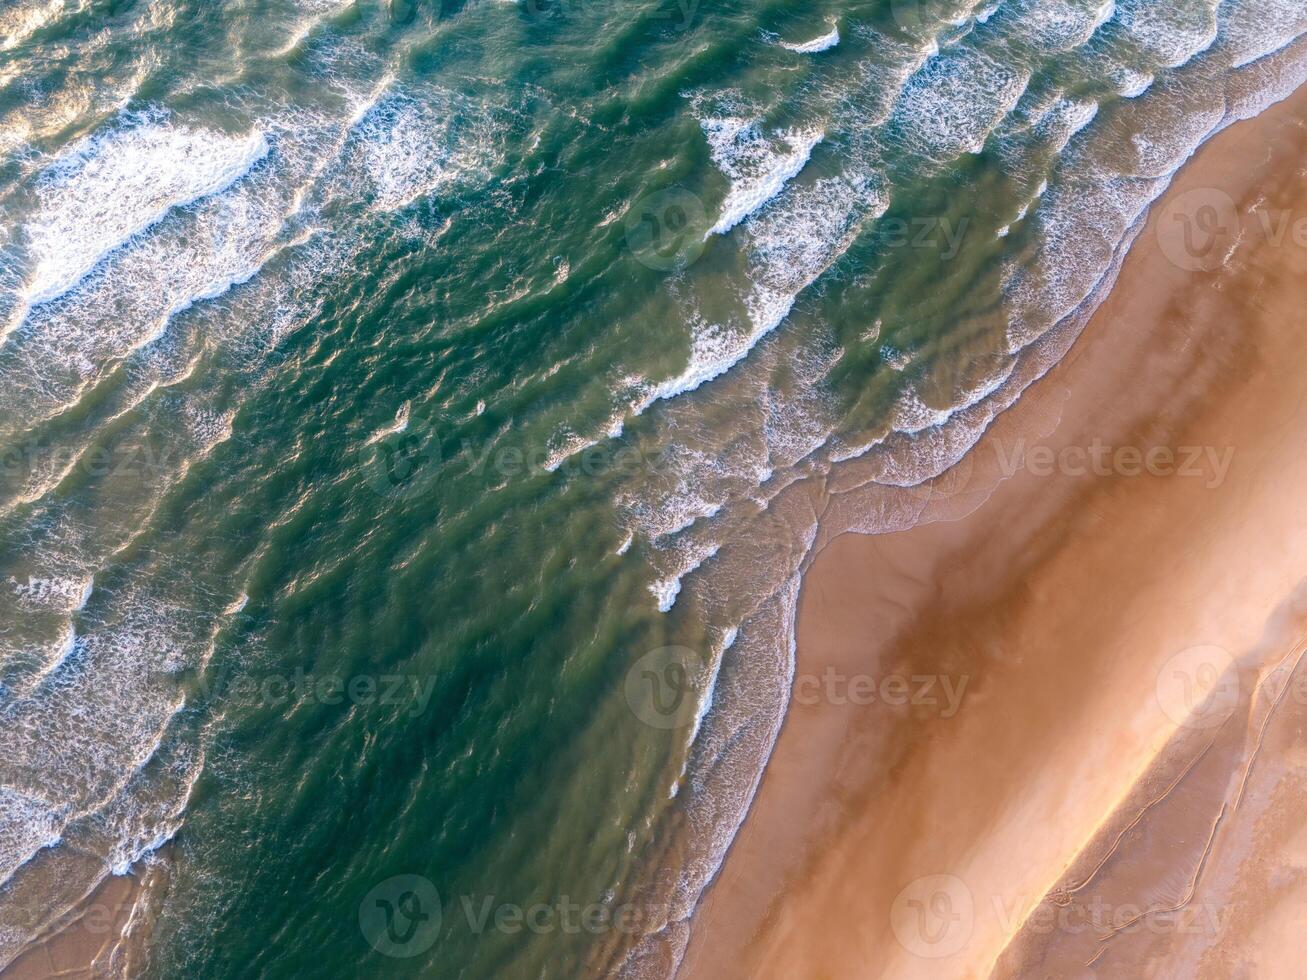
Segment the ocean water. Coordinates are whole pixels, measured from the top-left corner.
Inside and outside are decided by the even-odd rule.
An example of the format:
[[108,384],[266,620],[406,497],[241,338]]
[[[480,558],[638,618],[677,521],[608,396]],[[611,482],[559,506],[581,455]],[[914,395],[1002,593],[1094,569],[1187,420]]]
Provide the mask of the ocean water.
[[3,0],[0,14],[0,964],[104,876],[165,859],[172,881],[152,905],[150,976],[668,977],[676,968],[693,907],[745,813],[786,707],[799,573],[815,542],[846,529],[873,531],[930,519],[942,502],[926,488],[1066,349],[1175,169],[1216,130],[1286,95],[1307,77],[1307,9],[1288,0],[859,0],[844,4],[682,0],[232,0]]

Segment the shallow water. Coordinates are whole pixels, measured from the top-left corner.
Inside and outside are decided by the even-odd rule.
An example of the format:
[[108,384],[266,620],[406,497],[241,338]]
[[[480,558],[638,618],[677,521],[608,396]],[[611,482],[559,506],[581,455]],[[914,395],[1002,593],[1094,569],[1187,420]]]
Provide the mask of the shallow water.
[[747,806],[785,706],[798,569],[818,527],[876,529],[919,521],[931,500],[911,487],[945,469],[1046,364],[1103,285],[1146,208],[1197,144],[1302,81],[1307,14],[1288,2],[880,2],[808,5],[659,2],[15,2],[0,9],[0,526],[0,963],[62,901],[105,872],[121,873],[171,839],[175,869],[151,953],[154,975],[547,977],[665,975],[685,937],[683,923]]

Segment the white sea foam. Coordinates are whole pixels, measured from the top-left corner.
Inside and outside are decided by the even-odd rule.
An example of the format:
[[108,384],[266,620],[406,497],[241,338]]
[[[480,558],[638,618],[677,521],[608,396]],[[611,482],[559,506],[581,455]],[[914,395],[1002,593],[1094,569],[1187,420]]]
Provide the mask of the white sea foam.
[[1212,46],[1218,35],[1217,10],[1222,0],[1205,0],[1183,4],[1157,3],[1152,0],[1120,0],[1118,7],[1118,19],[1140,45],[1144,47],[1166,67],[1175,68],[1185,64]]
[[903,371],[911,365],[913,358],[909,351],[899,349],[887,344],[882,346],[880,353],[885,362],[895,371]]
[[675,798],[679,793],[680,788],[688,773],[693,755],[693,747],[698,738],[705,719],[714,706],[716,690],[722,666],[722,659],[725,654],[734,644],[738,636],[738,627],[732,626],[725,631],[720,647],[710,663],[704,667],[711,674],[702,685],[703,691],[692,723],[686,732],[684,759],[680,770],[671,785],[668,798]]
[[894,430],[901,433],[914,434],[929,428],[940,426],[959,413],[983,401],[995,392],[1007,381],[1016,365],[1015,358],[1005,356],[988,373],[954,398],[947,407],[935,408],[927,406],[916,392],[909,388],[897,400],[892,416]]
[[1307,7],[1300,3],[1282,3],[1277,0],[1231,0],[1222,6],[1221,35],[1219,43],[1223,53],[1235,68],[1242,68],[1283,49],[1307,32]]
[[3,9],[0,9],[0,51],[9,50],[23,43],[39,30],[65,12],[66,3],[55,0],[10,0]]
[[1008,19],[1016,36],[1048,53],[1058,53],[1072,50],[1086,44],[1100,27],[1112,19],[1116,11],[1115,0],[1103,0],[1097,8],[1087,9],[1081,4],[1065,0],[1026,0],[1011,12]]
[[1146,92],[1154,82],[1155,76],[1145,72],[1139,72],[1128,78],[1118,93],[1125,98],[1136,98]]
[[840,36],[838,25],[833,25],[828,32],[804,42],[780,42],[780,46],[788,50],[798,53],[818,53],[835,47],[840,42]]
[[39,851],[59,843],[66,815],[61,808],[10,786],[0,786],[0,883],[8,881],[15,871]]
[[674,605],[682,589],[682,581],[686,576],[700,568],[703,564],[718,553],[719,545],[714,544],[700,547],[690,552],[677,572],[667,577],[657,580],[648,587],[655,598],[659,612],[668,612]]
[[[182,702],[175,689],[156,681],[160,675],[193,666],[202,654],[184,635],[188,627],[169,628],[169,605],[156,596],[126,594],[120,583],[114,597],[116,627],[105,627],[92,611],[85,628],[69,628],[35,684],[7,693],[0,730],[0,753],[9,772],[21,774],[19,790],[27,797],[57,800],[56,815],[39,834],[14,825],[0,812],[0,840],[53,842],[61,838],[83,847],[77,836],[91,834],[94,845],[83,853],[101,855],[114,872],[122,872],[176,831],[189,783],[199,769],[179,769],[175,759],[162,774],[150,762],[166,748],[165,731]],[[159,334],[159,326],[202,300],[218,300],[274,253],[290,186],[270,183],[262,175],[169,212],[106,255],[78,287],[32,311],[31,329],[20,336],[29,365],[58,371],[80,356],[90,365],[108,352],[125,352]],[[91,574],[61,574],[12,582],[21,602],[63,609],[85,607],[93,586]],[[190,441],[180,467],[231,435],[232,410],[214,410],[174,395]],[[234,326],[246,331],[306,315],[299,292],[284,296],[267,315],[242,320]],[[86,532],[57,520],[70,536],[69,551],[81,550]],[[179,797],[161,798],[158,784],[180,778]],[[304,285],[293,274],[276,284],[294,292]],[[143,393],[156,389],[147,372],[141,372]],[[39,828],[39,822],[14,813],[14,819]],[[314,276],[330,271],[320,263]],[[271,171],[288,158],[280,154]],[[9,951],[0,940],[0,958]]]
[[661,579],[651,584],[649,588],[656,600],[658,611],[667,612],[672,608],[681,589],[679,576],[666,579]]
[[[31,370],[7,379],[13,387],[12,396],[23,398],[33,421],[57,413],[76,399],[113,361],[149,347],[143,359],[158,355],[157,344],[179,318],[248,284],[267,264],[286,249],[299,248],[306,238],[284,236],[294,173],[296,150],[277,135],[277,155],[268,167],[220,193],[207,196],[184,209],[175,209],[105,255],[75,289],[28,312],[25,331],[9,338],[10,345],[19,344]],[[265,323],[245,322],[246,329],[261,329]]]
[[[296,110],[249,126],[246,140],[175,124],[163,113],[125,117],[58,156],[33,185],[34,218],[26,225],[26,295],[36,301],[8,353],[21,369],[4,379],[32,385],[9,393],[39,418],[59,412],[114,359],[170,335],[130,362],[123,404],[133,405],[194,363],[182,325],[220,349],[255,334],[271,343],[311,319],[319,284],[362,244],[357,233],[372,211],[390,209],[448,184],[465,159],[485,163],[478,115],[470,110],[453,121],[453,150],[442,156],[437,145],[444,133],[399,99],[343,125],[339,116]],[[101,602],[86,610],[91,588],[90,558],[38,580],[15,576],[7,601],[59,611],[81,608],[76,621],[40,650],[41,662],[55,664],[32,687],[5,690],[0,710],[0,757],[18,785],[0,789],[0,882],[38,850],[64,839],[68,854],[100,856],[114,873],[124,872],[175,832],[202,758],[179,758],[170,730],[183,699],[167,675],[194,667],[208,655],[195,635],[197,614],[174,572],[114,584],[112,623],[101,622]],[[166,400],[185,422],[178,437],[188,439],[180,469],[231,433],[232,409],[199,403],[190,390],[169,392]],[[69,551],[117,552],[109,526],[87,528],[52,506],[41,512],[56,515],[41,535],[64,534]],[[78,226],[89,241],[57,255],[59,228]],[[338,233],[318,240],[305,225],[315,220]],[[12,951],[0,909],[0,962]],[[0,280],[7,281],[13,249],[0,260]],[[435,100],[417,99],[422,111],[436,112]],[[266,280],[256,275],[271,261],[276,274]],[[224,608],[231,615],[244,605],[244,596]],[[80,377],[68,398],[70,369]],[[167,596],[149,588],[166,579]],[[289,252],[304,246],[305,261]]]
[[848,247],[861,224],[884,213],[890,202],[877,176],[865,174],[849,177],[829,178],[794,187],[747,221],[744,239],[752,283],[744,298],[746,324],[714,324],[692,314],[692,337],[689,363],[683,372],[647,390],[636,408],[637,414],[656,401],[676,397],[726,373],[748,355],[756,345],[787,317],[799,293],[815,281]]
[[375,208],[394,212],[417,199],[466,179],[485,177],[494,160],[495,126],[487,110],[447,91],[437,89],[411,93],[396,91],[378,99],[361,111],[345,153],[346,167],[353,165],[365,175],[375,196]]
[[32,305],[51,301],[71,289],[104,257],[162,219],[168,212],[229,188],[269,152],[267,139],[257,130],[240,137],[170,123],[160,114],[127,118],[111,130],[89,136],[62,151],[43,173],[39,185],[41,211],[23,230],[34,267],[25,298]]
[[404,432],[409,425],[410,401],[405,401],[397,410],[393,421],[389,424],[378,429],[367,438],[364,445],[371,445],[390,436]]
[[69,623],[65,629],[64,635],[57,644],[53,653],[53,655],[39,677],[43,678],[56,672],[72,656],[76,649],[77,641],[76,629]]
[[605,430],[602,435],[591,437],[582,436],[569,429],[564,429],[555,434],[549,441],[548,452],[543,468],[547,472],[555,472],[565,461],[606,440],[619,438],[624,430],[624,422],[620,411],[611,417]]
[[908,80],[894,112],[893,130],[902,136],[907,149],[936,163],[943,163],[962,154],[980,152],[989,134],[1017,103],[1029,82],[1030,72],[1025,68],[1000,62],[978,49],[969,46],[946,51],[929,61]]
[[[12,788],[28,798],[59,802],[46,804],[50,815],[35,823],[44,842],[65,833],[71,821],[89,818],[108,820],[115,799],[142,776],[145,768],[160,750],[170,721],[183,704],[179,691],[154,679],[193,663],[182,653],[183,635],[194,629],[183,621],[183,612],[144,606],[127,594],[114,614],[123,620],[114,626],[90,624],[86,635],[76,638],[77,664],[55,664],[46,670],[39,685],[4,704],[0,736],[0,756],[6,760]],[[133,802],[139,793],[120,803],[149,836],[157,830],[150,805]],[[0,813],[0,839],[20,833]],[[11,865],[1,876],[14,873]]]
[[813,148],[824,137],[821,129],[785,130],[766,136],[758,119],[735,117],[712,117],[701,120],[701,125],[709,144],[712,159],[731,183],[718,219],[706,235],[725,234],[776,195],[807,163]]
[[93,577],[63,576],[28,576],[24,581],[10,575],[8,582],[13,592],[26,604],[42,606],[58,610],[73,611],[83,609],[93,591]]
[[[1045,197],[1035,215],[1039,253],[1030,263],[1030,278],[1010,277],[1004,301],[1014,321],[1011,351],[1023,349],[1017,338],[1041,338],[1028,359],[1003,359],[954,406],[929,406],[918,396],[905,400],[900,421],[909,432],[834,450],[852,457],[882,445],[879,475],[850,480],[844,486],[878,485],[867,499],[848,493],[823,494],[823,540],[846,529],[872,533],[909,526],[923,518],[924,496],[906,494],[903,508],[885,500],[884,483],[909,488],[944,472],[968,450],[993,419],[1019,396],[1021,390],[1064,353],[1095,302],[1101,299],[1147,205],[1166,187],[1172,170],[1215,128],[1206,117],[1208,106],[1228,100],[1230,116],[1251,115],[1304,80],[1307,69],[1289,68],[1282,61],[1272,66],[1256,66],[1245,84],[1259,90],[1247,95],[1232,85],[1224,91],[1189,91],[1189,99],[1166,104],[1157,91],[1117,128],[1102,126],[1093,140],[1077,140],[1067,148],[1052,187],[1041,186],[1034,199]],[[670,897],[665,928],[631,954],[621,969],[622,976],[646,978],[673,973],[686,946],[686,922],[708,882],[712,879],[752,799],[784,709],[793,667],[793,605],[782,602],[797,589],[798,575],[787,583],[758,585],[754,578],[771,572],[771,563],[752,561],[739,581],[729,576],[730,548],[724,546],[712,575],[686,585],[700,597],[715,598],[727,591],[768,594],[741,630],[746,652],[732,658],[739,666],[717,676],[712,709],[705,717],[687,773],[693,793],[681,793],[679,811],[692,829],[685,867]],[[1042,118],[1055,144],[1087,123],[1090,108],[1060,94]],[[1119,161],[1131,161],[1129,136],[1141,130],[1155,146],[1140,149],[1141,175],[1120,174]],[[775,564],[801,560],[812,540],[796,532]],[[848,473],[874,469],[870,461],[858,461]],[[786,513],[788,517],[805,512],[801,505]],[[1137,106],[1124,105],[1113,110],[1134,112]],[[1099,163],[1113,160],[1114,171]]]
[[1099,103],[1093,100],[1068,99],[1060,99],[1044,117],[1035,129],[1048,151],[1060,155],[1074,135],[1086,128],[1096,117],[1100,108]]

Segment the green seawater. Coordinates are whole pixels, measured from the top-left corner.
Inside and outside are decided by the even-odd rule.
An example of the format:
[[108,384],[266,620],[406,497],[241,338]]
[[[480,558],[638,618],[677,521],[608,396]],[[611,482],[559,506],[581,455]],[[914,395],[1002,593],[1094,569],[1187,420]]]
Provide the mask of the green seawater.
[[687,918],[743,816],[785,710],[798,573],[814,545],[845,529],[873,531],[929,519],[941,493],[927,488],[1066,346],[1172,172],[1214,130],[1301,82],[1305,14],[1286,3],[1126,0],[743,2],[736,0],[479,0],[439,2],[5,0],[0,12],[0,964],[102,876],[165,861],[170,885],[152,900],[147,976],[548,978],[670,976],[684,944]]

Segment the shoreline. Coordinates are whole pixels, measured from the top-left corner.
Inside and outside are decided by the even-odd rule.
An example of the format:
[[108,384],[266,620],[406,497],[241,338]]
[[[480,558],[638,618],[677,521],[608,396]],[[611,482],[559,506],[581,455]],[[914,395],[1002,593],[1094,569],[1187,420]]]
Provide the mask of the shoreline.
[[[1132,540],[1103,533],[1096,544],[1085,525],[1107,517],[1160,545],[1182,511],[1199,522],[1212,512],[1212,495],[1226,498],[1217,511],[1242,516],[1232,491],[1254,492],[1244,471],[1256,462],[1267,431],[1292,430],[1299,398],[1276,410],[1285,420],[1268,426],[1251,408],[1218,446],[1219,408],[1242,400],[1263,409],[1281,386],[1257,343],[1219,326],[1244,312],[1232,296],[1261,305],[1260,287],[1294,257],[1293,241],[1273,246],[1245,234],[1228,269],[1177,268],[1174,234],[1158,236],[1159,223],[1198,189],[1224,188],[1252,220],[1258,193],[1292,181],[1301,156],[1271,160],[1267,150],[1300,138],[1307,96],[1302,89],[1254,117],[1233,123],[1200,147],[1149,211],[1146,226],[1126,255],[1114,285],[1068,353],[1003,414],[962,462],[932,484],[936,498],[969,514],[884,535],[839,535],[808,566],[800,596],[796,682],[786,720],[746,820],[693,918],[680,976],[822,976],[818,967],[911,976],[958,969],[951,956],[917,956],[897,944],[891,917],[902,887],[937,867],[975,892],[1003,877],[995,841],[1012,851],[1042,844],[1020,889],[995,891],[1008,910],[1002,923],[974,921],[966,976],[986,976],[1022,924],[1137,787],[1157,776],[1178,724],[1148,709],[1148,678],[1165,660],[1134,670],[1094,661],[1097,644],[1120,643],[1122,626],[1081,608],[1097,599],[1133,609],[1132,630],[1151,635],[1150,657],[1183,652],[1184,620],[1174,613],[1151,622],[1145,593],[1159,603],[1199,588],[1201,567],[1170,580],[1145,554],[1123,562],[1103,541],[1124,554]],[[1063,829],[1032,842],[1014,817],[1017,783],[986,801],[938,790],[926,773],[957,783],[958,739],[1032,757],[1024,742],[1051,735],[1050,754],[1085,772],[1072,806],[1044,760],[1029,758],[1043,813]],[[1077,690],[1043,683],[1063,665],[1051,655],[957,649],[960,635],[999,644],[1018,635],[1032,644],[1082,627],[1090,634],[1077,683],[1111,692],[1076,700]],[[1238,650],[1252,646],[1267,616],[1287,595],[1288,554],[1279,579],[1242,594],[1253,620],[1205,615],[1206,630]],[[946,719],[905,695],[894,679],[947,678],[965,701]],[[1096,439],[1141,472],[1112,476],[1057,471],[1090,456]],[[951,814],[950,807],[980,815],[957,821],[956,849],[913,839],[914,829]],[[1129,564],[1128,585],[1076,578],[1074,564],[1096,559],[1099,573]],[[1053,584],[1080,590],[1056,615],[1031,612],[1031,596],[1056,606]],[[1131,734],[1085,744],[1094,713]],[[1243,548],[1232,516],[1220,542],[1231,556]],[[1026,698],[1008,719],[998,705],[1018,693]],[[1179,471],[1204,465],[1208,489]],[[828,670],[846,677],[843,694],[831,694]],[[1291,338],[1276,338],[1265,350],[1297,351]],[[800,685],[821,695],[818,704],[802,704]],[[1190,443],[1202,450],[1194,460],[1174,458]],[[1133,404],[1113,405],[1123,389],[1136,396]],[[980,501],[985,476],[999,485]],[[1097,775],[1081,761],[1087,752],[1101,768]],[[865,678],[853,699],[851,677]],[[1078,541],[1072,562],[1066,536]]]
[[152,924],[151,916],[168,886],[171,856],[166,849],[145,856],[124,875],[107,874],[69,909],[54,919],[45,930],[28,942],[8,964],[0,968],[4,980],[38,980],[68,976],[138,976]]

